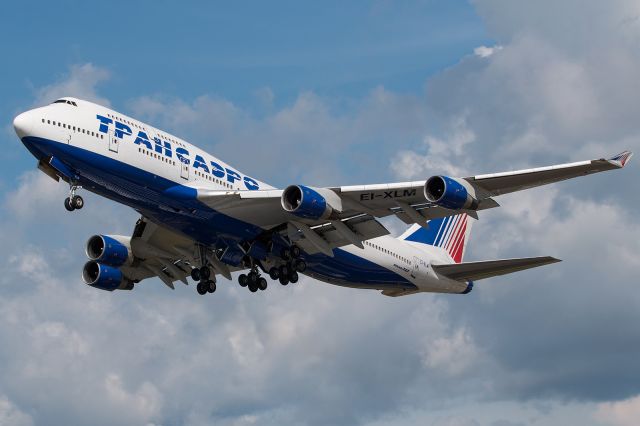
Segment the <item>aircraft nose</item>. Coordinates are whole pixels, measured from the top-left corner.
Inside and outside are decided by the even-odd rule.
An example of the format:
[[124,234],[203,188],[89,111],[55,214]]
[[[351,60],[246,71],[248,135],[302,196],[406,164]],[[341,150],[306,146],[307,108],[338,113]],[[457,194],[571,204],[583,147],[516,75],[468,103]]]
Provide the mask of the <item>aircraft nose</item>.
[[25,112],[20,114],[14,118],[13,123],[14,129],[19,138],[21,139],[28,134],[29,120],[29,112]]

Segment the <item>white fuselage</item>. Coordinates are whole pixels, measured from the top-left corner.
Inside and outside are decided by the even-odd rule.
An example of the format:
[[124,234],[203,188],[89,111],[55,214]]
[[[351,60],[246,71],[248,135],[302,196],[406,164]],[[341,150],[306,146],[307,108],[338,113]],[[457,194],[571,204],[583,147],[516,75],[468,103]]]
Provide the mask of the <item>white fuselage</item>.
[[[14,124],[20,138],[39,160],[55,157],[68,164],[82,176],[84,188],[130,206],[156,221],[161,221],[164,214],[171,214],[166,207],[153,206],[157,201],[174,194],[174,188],[188,188],[235,191],[275,189],[273,187],[240,172],[226,163],[180,138],[110,109],[74,98],[65,98],[66,102],[61,102],[28,111],[16,117]],[[304,273],[333,284],[361,288],[405,288],[409,290],[460,293],[467,289],[467,283],[448,279],[435,273],[430,265],[452,263],[451,257],[442,249],[424,244],[404,241],[387,235],[366,241],[363,249],[350,245],[335,250],[343,257],[339,262],[323,255],[315,255],[320,265]],[[344,265],[354,270],[348,273],[340,273]],[[398,277],[398,286],[392,286],[394,275]],[[367,273],[380,269],[369,278]],[[185,234],[185,228],[173,228]],[[236,235],[240,239],[247,237],[243,235]]]

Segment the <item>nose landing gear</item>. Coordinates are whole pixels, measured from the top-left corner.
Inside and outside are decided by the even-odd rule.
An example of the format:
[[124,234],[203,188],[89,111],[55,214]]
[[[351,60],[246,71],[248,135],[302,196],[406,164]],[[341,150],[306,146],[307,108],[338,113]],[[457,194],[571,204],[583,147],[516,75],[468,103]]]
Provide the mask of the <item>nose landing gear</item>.
[[82,187],[73,185],[70,188],[70,192],[69,196],[64,201],[64,206],[67,211],[72,211],[82,209],[84,205],[84,201],[82,197],[78,195],[76,195],[76,191]]

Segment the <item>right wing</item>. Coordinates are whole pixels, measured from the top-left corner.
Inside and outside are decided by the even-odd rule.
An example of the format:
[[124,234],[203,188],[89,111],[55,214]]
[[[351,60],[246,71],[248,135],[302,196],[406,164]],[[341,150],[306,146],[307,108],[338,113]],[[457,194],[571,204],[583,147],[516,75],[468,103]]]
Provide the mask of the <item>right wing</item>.
[[[428,227],[427,220],[465,213],[477,218],[477,211],[500,206],[492,197],[576,177],[624,167],[632,154],[626,151],[614,157],[545,167],[500,173],[461,177],[434,176],[428,180],[382,184],[320,188],[305,187],[293,185],[285,190],[276,189],[252,191],[221,191],[202,188],[194,189],[198,200],[216,211],[267,230],[280,232],[283,236],[295,234],[299,236],[299,244],[309,253],[322,252],[331,256],[333,248],[349,244],[362,245],[362,241],[388,234],[386,228],[376,220],[393,214],[406,223]],[[283,204],[287,191],[293,187],[311,189],[331,207],[330,214],[301,217],[284,209]],[[435,196],[429,188],[431,179],[440,183],[440,191],[459,191],[467,197],[465,202],[454,206]],[[300,203],[303,197],[295,197]],[[326,238],[329,233],[332,237]]]
[[609,159],[602,158],[594,160],[563,164],[552,166],[492,174],[479,175],[465,178],[470,184],[479,189],[484,197],[492,197],[548,184],[595,173],[622,168],[631,157],[632,152],[626,151]]
[[536,257],[496,260],[472,262],[466,262],[455,264],[432,265],[435,272],[448,278],[458,281],[475,281],[496,276],[502,275],[555,263],[561,260],[547,256],[545,257]]

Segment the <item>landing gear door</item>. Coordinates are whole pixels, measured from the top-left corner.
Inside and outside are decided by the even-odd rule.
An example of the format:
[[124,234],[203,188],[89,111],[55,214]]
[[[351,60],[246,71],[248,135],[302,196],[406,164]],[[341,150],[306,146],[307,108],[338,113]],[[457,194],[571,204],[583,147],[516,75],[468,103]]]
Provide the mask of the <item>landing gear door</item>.
[[188,160],[181,160],[180,163],[181,171],[180,169],[180,174],[182,178],[188,180],[189,178],[189,165]]
[[118,153],[119,139],[114,136],[113,131],[109,130],[107,136],[109,143],[109,151],[116,153]]

